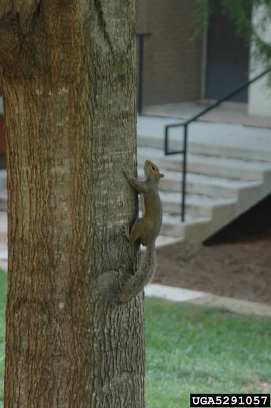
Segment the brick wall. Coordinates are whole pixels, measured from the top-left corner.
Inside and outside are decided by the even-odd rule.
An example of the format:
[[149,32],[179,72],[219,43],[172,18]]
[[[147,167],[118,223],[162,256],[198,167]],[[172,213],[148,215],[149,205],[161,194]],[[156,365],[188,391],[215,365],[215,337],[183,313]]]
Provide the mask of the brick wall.
[[192,38],[196,27],[195,17],[196,11],[196,0],[137,0],[137,33],[147,32],[153,34],[145,39],[144,65],[144,105],[150,105],[172,103],[194,100],[200,98],[201,84],[201,58],[202,48],[201,39]]

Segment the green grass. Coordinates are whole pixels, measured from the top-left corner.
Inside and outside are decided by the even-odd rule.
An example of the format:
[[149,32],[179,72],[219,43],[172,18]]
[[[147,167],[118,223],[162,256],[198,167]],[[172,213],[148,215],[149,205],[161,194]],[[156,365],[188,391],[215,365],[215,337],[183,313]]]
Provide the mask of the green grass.
[[[271,384],[271,319],[241,316],[226,311],[184,304],[180,304],[154,300],[146,300],[146,370],[146,396],[148,408],[189,408],[189,393],[217,393],[270,392]],[[262,388],[270,384],[269,390]]]
[[0,270],[0,406],[2,407],[3,398],[4,384],[4,360],[5,344],[4,346],[5,338],[5,314],[6,292],[6,273]]
[[[148,408],[189,408],[189,392],[231,393],[254,392],[270,392],[270,389],[262,389],[261,384],[271,384],[271,319],[242,316],[224,311],[185,304],[180,304],[154,300],[146,300],[145,314],[146,318],[146,399]],[[5,312],[6,274],[0,271],[0,406],[3,399],[4,355],[4,334]]]

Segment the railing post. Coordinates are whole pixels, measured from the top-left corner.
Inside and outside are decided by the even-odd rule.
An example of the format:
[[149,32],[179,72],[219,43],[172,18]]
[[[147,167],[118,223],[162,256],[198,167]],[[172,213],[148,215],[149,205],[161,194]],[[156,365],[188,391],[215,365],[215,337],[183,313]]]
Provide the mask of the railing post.
[[165,126],[164,142],[164,149],[165,155],[168,155],[169,151],[168,146],[168,128],[169,130],[168,126]]
[[183,146],[183,156],[182,175],[182,193],[181,212],[181,221],[183,222],[185,221],[186,209],[186,186],[187,166],[187,152],[188,132],[188,124],[185,123],[184,126]]

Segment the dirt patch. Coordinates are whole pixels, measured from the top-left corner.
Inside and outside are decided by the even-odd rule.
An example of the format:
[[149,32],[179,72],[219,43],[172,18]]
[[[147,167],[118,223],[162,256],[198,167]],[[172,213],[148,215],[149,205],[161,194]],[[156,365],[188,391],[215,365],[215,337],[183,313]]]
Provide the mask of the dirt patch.
[[160,249],[158,252],[158,269],[154,282],[162,284],[207,292],[222,296],[230,297],[257,302],[267,303],[271,304],[271,231],[261,234],[257,233],[256,235],[237,242],[229,242],[208,246],[191,245],[182,243]]
[[158,270],[154,282],[185,288],[208,292],[216,295],[271,304],[271,219],[270,215],[271,201],[271,194],[268,197],[240,217],[230,225],[218,233],[208,241],[208,246],[179,243],[173,246],[165,247],[158,251]]
[[173,286],[209,292],[217,295],[233,297],[241,299],[259,302],[271,303],[271,249],[270,240],[264,240],[252,243],[237,243],[206,247],[202,247],[179,244],[161,249],[158,253],[158,267],[155,282]]

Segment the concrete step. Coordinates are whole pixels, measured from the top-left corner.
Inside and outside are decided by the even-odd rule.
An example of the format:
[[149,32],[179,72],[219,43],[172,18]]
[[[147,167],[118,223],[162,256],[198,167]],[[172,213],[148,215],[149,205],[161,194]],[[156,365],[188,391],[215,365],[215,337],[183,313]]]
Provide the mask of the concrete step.
[[2,211],[0,211],[0,270],[7,270],[8,253],[7,242],[7,213]]
[[6,190],[7,181],[7,177],[6,170],[0,170],[0,193],[2,190]]
[[188,154],[188,160],[186,210],[186,219],[183,224],[180,220],[180,214],[182,171],[182,155],[170,156],[165,157],[161,150],[147,147],[138,147],[138,155],[139,175],[143,175],[142,169],[145,159],[153,160],[160,168],[166,177],[161,180],[160,190],[164,211],[164,217],[162,231],[164,235],[195,241],[200,241],[204,240],[240,215],[271,192],[271,164],[263,161],[233,159],[197,154]]
[[0,235],[3,236],[7,235],[8,229],[8,222],[7,213],[4,211],[0,211]]
[[[161,168],[166,177],[160,183],[161,196],[165,213],[163,224],[163,234],[184,237],[185,239],[202,241],[223,227],[252,206],[271,193],[271,157],[270,130],[253,128],[237,125],[201,123],[193,123],[189,129],[189,138],[187,162],[186,205],[186,219],[184,223],[180,222],[180,210],[183,155],[164,156],[163,148],[164,140],[164,128],[167,124],[179,122],[178,120],[165,118],[150,118],[140,117],[137,124],[138,136],[138,164],[141,168],[146,158],[152,160]],[[170,148],[179,150],[183,149],[183,128],[175,128],[170,130]]]
[[7,190],[0,190],[0,211],[7,211]]
[[6,211],[7,209],[7,177],[6,170],[0,170],[0,211]]
[[163,214],[163,222],[161,231],[161,235],[167,236],[176,237],[180,239],[184,239],[185,235],[185,223],[181,223],[180,216],[171,216],[167,214]]
[[[267,175],[271,177],[271,163],[262,162],[220,158],[201,155],[188,154],[187,161],[187,172],[194,174],[199,174],[204,175],[244,181],[262,181],[265,176]],[[165,156],[161,150],[150,148],[138,148],[138,162],[139,166],[143,166],[145,159],[153,160],[161,169],[162,171],[167,170],[167,171],[182,172],[182,167],[183,155]]]
[[163,223],[161,233],[162,235],[167,236],[178,238],[179,240],[188,239],[191,241],[199,241],[204,240],[206,236],[206,232],[210,227],[210,218],[204,217],[192,217],[187,214],[185,222],[181,222],[179,215],[174,216],[172,215],[164,214],[163,219]]
[[[216,144],[215,143],[209,144],[205,143],[195,142],[189,139],[188,149],[190,153],[211,156],[243,160],[254,160],[266,162],[270,162],[270,156],[271,152],[262,151],[260,150],[258,151],[247,149],[243,147],[236,148],[231,146]],[[164,140],[159,138],[138,135],[138,147],[146,147],[159,149],[164,150]],[[183,150],[183,142],[180,142],[181,139],[177,140],[171,137],[170,144],[170,150]]]
[[[254,187],[261,186],[260,182],[254,181],[246,181],[205,175],[189,173],[188,172],[186,180],[186,193],[194,195],[202,195],[212,197],[237,198],[239,191],[243,191]],[[165,176],[160,182],[160,191],[181,192],[182,186],[182,172],[166,171],[162,170]],[[139,176],[143,177],[144,173],[143,168],[140,168],[138,172]]]
[[159,236],[156,241],[156,247],[162,247],[173,244],[179,241],[178,237],[174,237],[162,235],[159,235]]
[[[210,197],[202,195],[194,195],[188,194],[186,197],[186,213],[192,217],[206,217],[211,218],[214,211],[218,209],[226,210],[229,206],[234,207],[236,203],[236,199],[221,198],[223,199],[218,198]],[[172,192],[160,192],[160,196],[163,204],[164,213],[165,212],[171,215],[176,215],[180,214],[181,194],[176,193]]]
[[[271,147],[269,143],[270,137],[270,129],[259,129],[251,127],[234,124],[230,124],[195,122],[190,125],[189,130],[189,152],[196,154],[200,154],[246,160],[271,161]],[[180,123],[181,121],[172,119],[162,118],[148,118],[140,117],[137,123],[138,141],[138,145],[141,146],[163,149],[164,139],[164,128],[166,124]],[[183,141],[183,127],[170,129],[170,149],[181,149]]]

